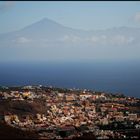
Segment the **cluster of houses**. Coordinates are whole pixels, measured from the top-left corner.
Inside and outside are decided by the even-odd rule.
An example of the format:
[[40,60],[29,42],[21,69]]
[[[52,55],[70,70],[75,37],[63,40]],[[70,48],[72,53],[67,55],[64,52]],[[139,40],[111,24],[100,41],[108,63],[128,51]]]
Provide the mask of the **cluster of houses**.
[[[6,114],[4,117],[5,122],[10,125],[17,128],[21,129],[32,130],[37,130],[41,137],[52,138],[52,137],[59,138],[64,137],[63,135],[66,132],[71,132],[64,135],[70,138],[77,136],[81,136],[85,132],[91,132],[98,138],[118,138],[116,137],[124,138],[128,136],[112,130],[100,129],[104,126],[112,125],[114,122],[118,125],[122,122],[131,122],[134,129],[140,129],[140,114],[132,111],[129,106],[126,105],[126,101],[127,102],[135,104],[140,101],[138,99],[127,97],[111,97],[104,93],[97,94],[86,91],[77,91],[73,90],[70,92],[61,92],[57,91],[52,88],[48,90],[41,89],[40,86],[39,91],[31,89],[28,89],[28,91],[10,91],[9,93],[5,92],[0,92],[0,98],[3,100],[9,99],[14,100],[25,100],[34,102],[34,99],[42,99],[45,103],[44,108],[48,108],[47,109],[46,113],[42,114],[38,113],[36,114],[28,115],[23,119],[16,114]],[[63,133],[61,135],[62,131],[63,129]],[[121,104],[120,102],[121,99]]]

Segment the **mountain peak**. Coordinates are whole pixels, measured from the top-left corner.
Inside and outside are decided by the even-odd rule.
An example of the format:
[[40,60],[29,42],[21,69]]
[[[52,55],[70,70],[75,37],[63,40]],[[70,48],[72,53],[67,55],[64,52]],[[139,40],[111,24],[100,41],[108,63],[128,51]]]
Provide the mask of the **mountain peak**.
[[55,28],[53,29],[57,28],[60,28],[64,26],[60,24],[46,17],[44,18],[39,21],[28,26],[22,29],[24,30],[28,29],[26,30],[30,29],[35,30],[38,28],[39,30],[39,28],[44,30],[44,29],[48,27],[49,28]]
[[43,18],[39,21],[37,22],[55,22],[56,24],[56,22],[46,17]]
[[38,23],[47,25],[51,26],[49,25],[54,26],[64,26],[58,23],[53,20],[46,17],[37,22],[38,25]]

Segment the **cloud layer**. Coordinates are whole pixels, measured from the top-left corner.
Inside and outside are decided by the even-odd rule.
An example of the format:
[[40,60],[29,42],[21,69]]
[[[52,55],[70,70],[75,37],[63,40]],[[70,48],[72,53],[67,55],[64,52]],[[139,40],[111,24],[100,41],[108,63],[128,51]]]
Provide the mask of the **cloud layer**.
[[12,7],[14,4],[14,2],[12,1],[6,1],[0,4],[0,11],[5,11]]
[[134,16],[134,21],[139,22],[140,22],[140,12],[137,12]]
[[74,36],[70,35],[66,35],[61,38],[58,39],[58,41],[70,43],[81,43],[85,42],[86,43],[90,43],[94,45],[100,45],[98,44],[107,45],[126,45],[132,43],[134,43],[132,42],[136,39],[132,36],[127,36],[119,34],[110,36],[104,35],[94,35],[90,37],[84,37],[86,38],[82,37],[73,35]]

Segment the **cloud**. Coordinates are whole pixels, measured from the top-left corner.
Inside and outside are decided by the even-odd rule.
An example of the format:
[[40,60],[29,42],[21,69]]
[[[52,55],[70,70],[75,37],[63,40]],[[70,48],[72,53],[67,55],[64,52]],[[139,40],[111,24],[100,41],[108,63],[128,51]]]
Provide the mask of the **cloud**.
[[93,36],[89,38],[86,38],[86,42],[87,41],[95,45],[99,44],[106,45],[123,45],[131,43],[134,41],[134,37],[130,36],[128,38],[128,36],[117,34],[119,35],[107,36],[108,35]]
[[90,40],[90,41],[94,43],[99,42],[99,37],[93,36],[92,36]]
[[63,42],[68,42],[77,43],[81,42],[81,38],[77,36],[73,35],[69,36],[71,35],[66,35],[61,38],[57,40]]
[[88,37],[85,38],[73,35],[66,35],[62,37],[57,40],[58,41],[66,43],[83,43],[94,45],[94,46],[99,45],[115,45],[113,46],[118,45],[127,45],[132,43],[135,39],[133,36],[129,36],[121,34],[117,34],[111,35],[102,34],[100,35],[95,35]]
[[0,11],[5,11],[12,7],[13,7],[14,3],[13,1],[4,1],[6,2],[1,2],[0,7]]
[[135,13],[135,15],[133,17],[134,21],[139,22],[140,22],[140,12],[139,12]]
[[30,42],[32,40],[25,38],[27,37],[20,37],[18,38],[16,39],[18,40],[13,40],[17,43],[18,43],[22,44]]
[[89,41],[95,44],[98,43],[105,44],[106,43],[108,39],[106,35],[102,35],[98,36],[93,36],[89,38],[86,39],[86,41]]
[[131,37],[127,37],[123,35],[117,35],[113,37],[112,36],[110,40],[111,44],[115,44],[119,45],[131,43],[131,42],[135,39]]

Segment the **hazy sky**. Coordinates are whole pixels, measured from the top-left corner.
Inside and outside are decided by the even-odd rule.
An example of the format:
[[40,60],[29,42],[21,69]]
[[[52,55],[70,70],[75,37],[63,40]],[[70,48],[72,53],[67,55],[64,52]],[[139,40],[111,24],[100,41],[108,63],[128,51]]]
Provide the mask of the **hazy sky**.
[[140,2],[131,2],[133,1],[127,2],[112,2],[101,2],[103,1],[97,2],[85,2],[87,1],[81,2],[83,1],[75,2],[65,2],[61,1],[57,2],[54,1],[38,2],[33,1],[29,2],[22,2],[18,1],[16,2],[0,2],[0,33],[2,33],[17,30],[22,28],[30,24],[40,20],[45,17],[47,17],[60,23],[66,26],[68,26],[74,28],[78,28],[87,30],[92,29],[104,29],[114,27],[127,26],[136,27],[140,27]]

